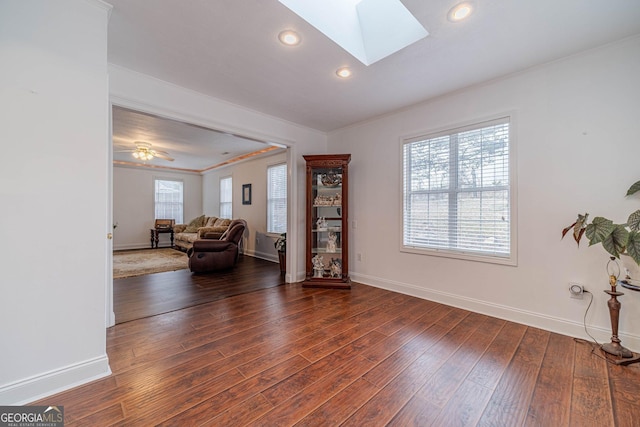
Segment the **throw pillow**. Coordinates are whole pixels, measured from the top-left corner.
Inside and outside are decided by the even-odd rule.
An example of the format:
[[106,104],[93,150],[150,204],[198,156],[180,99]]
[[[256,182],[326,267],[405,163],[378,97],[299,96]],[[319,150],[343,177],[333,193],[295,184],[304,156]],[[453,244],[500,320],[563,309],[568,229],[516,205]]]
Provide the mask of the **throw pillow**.
[[186,233],[192,233],[197,232],[199,228],[203,226],[205,222],[205,214],[194,219],[189,223],[184,231]]
[[205,225],[203,226],[208,227],[213,227],[215,223],[218,218],[211,216],[213,217],[209,217]]
[[215,227],[219,227],[228,226],[231,222],[231,220],[229,219],[218,218],[215,222],[213,226]]

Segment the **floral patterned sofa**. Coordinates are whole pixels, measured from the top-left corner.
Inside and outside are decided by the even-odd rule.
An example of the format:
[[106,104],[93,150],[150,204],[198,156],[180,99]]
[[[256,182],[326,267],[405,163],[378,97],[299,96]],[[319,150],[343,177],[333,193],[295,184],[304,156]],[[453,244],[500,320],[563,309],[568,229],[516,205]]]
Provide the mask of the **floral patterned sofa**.
[[194,219],[187,224],[178,224],[174,226],[174,244],[176,248],[186,251],[193,246],[193,242],[198,239],[202,239],[206,237],[210,239],[220,238],[228,228],[232,220],[203,215]]

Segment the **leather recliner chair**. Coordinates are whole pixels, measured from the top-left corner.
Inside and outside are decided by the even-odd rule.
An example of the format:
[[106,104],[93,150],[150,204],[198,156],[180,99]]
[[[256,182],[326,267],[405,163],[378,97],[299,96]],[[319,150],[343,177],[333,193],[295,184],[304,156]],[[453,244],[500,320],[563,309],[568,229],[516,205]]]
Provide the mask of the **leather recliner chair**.
[[243,236],[247,223],[243,220],[234,220],[229,226],[228,230],[221,236],[219,240],[205,238],[194,241],[193,246],[187,252],[189,259],[188,264],[191,271],[195,273],[202,273],[228,269],[234,267],[237,262],[239,255],[239,245]]

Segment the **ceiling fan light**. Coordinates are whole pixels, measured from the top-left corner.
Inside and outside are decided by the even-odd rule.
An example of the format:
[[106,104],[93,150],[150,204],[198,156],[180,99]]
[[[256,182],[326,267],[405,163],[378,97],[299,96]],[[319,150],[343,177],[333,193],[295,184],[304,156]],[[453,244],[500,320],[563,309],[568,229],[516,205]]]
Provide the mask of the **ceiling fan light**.
[[148,161],[153,159],[156,155],[151,151],[146,148],[142,147],[139,147],[136,151],[132,152],[133,157],[140,160],[144,161]]

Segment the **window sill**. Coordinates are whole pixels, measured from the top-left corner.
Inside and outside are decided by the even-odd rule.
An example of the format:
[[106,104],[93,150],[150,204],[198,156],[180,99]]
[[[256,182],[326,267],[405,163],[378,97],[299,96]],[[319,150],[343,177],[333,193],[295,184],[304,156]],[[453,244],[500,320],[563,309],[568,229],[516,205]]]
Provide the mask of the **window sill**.
[[509,257],[500,257],[488,255],[485,255],[473,252],[465,252],[448,250],[430,249],[416,248],[418,247],[400,246],[400,252],[429,256],[433,256],[450,258],[463,260],[510,266],[517,266],[517,257],[513,254]]
[[266,232],[265,235],[269,237],[276,238],[282,237],[281,236],[282,233],[274,232],[273,232]]

